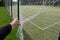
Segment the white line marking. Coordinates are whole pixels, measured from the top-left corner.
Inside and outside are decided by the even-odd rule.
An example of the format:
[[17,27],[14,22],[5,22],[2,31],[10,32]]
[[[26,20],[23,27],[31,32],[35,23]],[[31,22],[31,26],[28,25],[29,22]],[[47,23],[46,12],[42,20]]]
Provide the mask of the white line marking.
[[44,30],[44,29],[35,24],[30,21],[28,21],[39,29]]
[[53,24],[48,26],[48,27],[42,29],[44,30],[53,26],[59,23],[60,23],[60,21],[57,22]]
[[53,26],[59,23],[60,23],[60,21],[57,22],[53,24],[48,26],[49,27],[42,28],[35,24],[30,21],[28,22],[32,24],[35,26],[39,29],[44,30]]

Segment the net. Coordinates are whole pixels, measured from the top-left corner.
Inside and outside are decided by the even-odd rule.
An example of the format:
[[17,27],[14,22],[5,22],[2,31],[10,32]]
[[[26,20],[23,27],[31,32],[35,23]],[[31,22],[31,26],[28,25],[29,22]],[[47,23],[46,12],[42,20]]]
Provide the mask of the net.
[[[53,2],[51,1],[50,2],[52,2],[52,3],[50,3],[48,2],[48,4],[47,4],[47,0],[43,0],[41,5],[38,4],[38,1],[37,4],[35,4],[36,2],[35,3],[31,1],[29,2],[29,5],[24,5],[22,6],[22,10],[23,10],[23,16],[24,16],[24,18],[29,19],[29,21],[28,22],[24,24],[24,30],[26,30],[28,34],[28,33],[32,40],[58,40],[59,29],[60,28],[58,24],[60,23],[60,19],[58,18],[58,15],[60,15],[60,13],[58,13],[58,11],[59,9],[56,8],[54,5],[55,5],[56,2],[59,2],[57,0],[55,1],[55,0],[53,0]],[[55,9],[53,10],[53,9]],[[37,1],[37,0],[36,0]],[[41,3],[41,2],[40,3]],[[57,27],[58,27],[58,28]]]
[[[19,0],[19,7],[20,19],[21,25],[18,30],[19,30],[18,33],[19,31],[19,36],[21,40],[25,40],[23,34],[23,30],[28,34],[31,40],[58,40],[58,36],[60,31],[60,24],[59,26],[60,22],[60,0]],[[15,1],[13,0],[12,3],[13,4],[12,7],[13,18],[17,18],[17,14],[18,10],[17,9],[17,2],[18,4],[17,0]],[[9,10],[8,7],[7,9]],[[10,10],[9,12],[11,12]],[[9,5],[9,7],[10,7],[10,6]],[[27,38],[28,38],[28,37],[27,36]]]

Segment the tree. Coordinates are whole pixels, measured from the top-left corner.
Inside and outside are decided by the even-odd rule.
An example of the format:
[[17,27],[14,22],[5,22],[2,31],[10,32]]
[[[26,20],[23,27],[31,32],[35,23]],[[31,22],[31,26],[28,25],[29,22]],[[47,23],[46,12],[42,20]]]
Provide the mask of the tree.
[[1,0],[1,4],[3,7],[4,1],[4,0]]

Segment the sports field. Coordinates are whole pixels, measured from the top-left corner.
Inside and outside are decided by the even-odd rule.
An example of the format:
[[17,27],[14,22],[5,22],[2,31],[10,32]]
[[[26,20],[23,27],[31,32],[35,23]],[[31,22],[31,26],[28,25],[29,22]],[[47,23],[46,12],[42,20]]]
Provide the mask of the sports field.
[[[8,12],[4,6],[0,6],[0,28],[8,24],[12,21],[12,19]],[[18,27],[15,28],[15,29],[11,31],[11,33],[3,40],[19,40],[19,36],[18,38],[17,34],[18,36],[17,31]],[[25,40],[29,40],[29,38],[25,31],[24,32],[24,38]]]
[[[58,36],[60,31],[60,7],[57,6],[37,6],[37,5],[22,5],[22,6],[20,6],[21,8],[20,10],[21,10],[20,13],[22,13],[23,16],[25,20],[26,18],[29,19],[30,18],[29,22],[27,22],[24,24],[24,29],[29,35],[32,40],[58,40]],[[17,11],[16,11],[17,9],[15,9],[16,6],[13,6],[13,10],[15,10],[15,11],[13,11],[13,14],[16,15],[16,13]],[[30,17],[32,17],[31,19]],[[22,11],[22,12],[21,12]],[[36,15],[35,14],[36,14]],[[35,15],[35,16],[34,16]],[[15,16],[16,17],[16,16]]]
[[[45,6],[45,10],[43,7],[44,6],[23,6],[22,11],[23,9],[23,13],[25,16],[23,17],[28,18],[33,15],[37,13],[37,15],[39,11],[40,13],[40,14],[34,18],[34,19],[27,23],[25,23],[27,24],[23,26],[26,26],[24,28],[28,33],[32,39],[33,40],[57,40],[58,36],[59,29],[60,27],[59,28],[60,25],[58,25],[60,21],[60,8],[59,7]],[[49,27],[49,28],[48,29],[48,27]]]

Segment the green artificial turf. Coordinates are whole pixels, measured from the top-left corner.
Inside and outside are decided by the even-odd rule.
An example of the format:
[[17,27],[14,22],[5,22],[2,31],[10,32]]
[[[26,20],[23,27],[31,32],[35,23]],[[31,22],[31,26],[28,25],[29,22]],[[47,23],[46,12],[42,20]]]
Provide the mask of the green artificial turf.
[[[0,28],[10,23],[12,20],[8,12],[5,7],[0,6]],[[7,40],[20,40],[18,36],[17,31],[18,27],[15,28],[15,29],[11,31],[11,33],[4,39]],[[24,36],[25,34],[24,38],[25,40],[29,40],[30,39],[28,35],[27,35],[25,31],[24,32]]]
[[[20,12],[22,14],[22,17],[24,17],[25,20],[26,18],[30,20],[22,26],[24,26],[24,29],[27,33],[30,36],[31,40],[58,40],[58,35],[59,35],[60,27],[59,27],[60,25],[57,24],[60,24],[60,7],[57,6],[42,6],[42,5],[39,5],[39,6],[38,5],[20,5]],[[13,13],[15,16],[14,17],[16,17],[16,14],[17,14],[17,8],[16,5],[11,6],[13,7]],[[39,15],[35,17],[33,17],[34,15],[39,13]],[[31,17],[33,17],[31,21]],[[22,11],[22,12],[21,12]],[[30,18],[30,19],[29,19]],[[45,30],[44,29],[45,29]]]
[[[57,40],[58,39],[58,34],[60,30],[60,25],[59,24],[60,24],[60,7],[57,6],[45,6],[45,8],[43,8],[43,6],[37,6],[35,5],[33,6],[33,5],[30,5],[28,6],[28,5],[23,5],[21,7],[22,9],[23,16],[24,18],[29,18],[30,16],[33,16],[35,14],[41,13],[39,15],[32,19],[34,19],[24,24],[24,37],[25,37],[25,40],[30,40],[30,38],[33,40]],[[5,25],[11,22],[11,17],[9,15],[6,9],[4,7],[0,7],[1,10],[0,12],[1,14],[0,14],[1,20],[0,21],[1,24],[0,24],[0,26],[2,26]],[[7,36],[5,40],[19,40],[19,38],[18,35],[16,34],[17,33],[17,28],[14,29],[10,34],[10,35]],[[17,15],[15,14],[17,9],[15,9],[15,6],[13,6],[13,13],[14,13],[14,15]],[[41,30],[44,29],[44,28],[49,27],[49,28],[46,29],[45,30]],[[38,27],[42,28],[42,29],[39,29]],[[35,25],[31,24],[34,23]],[[59,22],[58,24],[57,22]],[[57,24],[55,24],[56,22]],[[29,38],[29,36],[31,37]],[[33,22],[31,23],[31,22]],[[36,25],[38,25],[36,26]],[[25,32],[25,31],[27,31]],[[27,34],[29,34],[27,35]],[[28,36],[28,35],[30,35]],[[55,24],[55,25],[54,25]],[[52,26],[51,25],[52,25]],[[51,26],[51,27],[50,27]]]
[[[41,13],[39,15],[34,18],[30,21],[30,18],[29,20],[29,22],[25,23],[24,26],[25,31],[27,31],[27,32],[30,36],[32,39],[33,40],[58,40],[58,37],[60,29],[60,24],[59,26],[60,22],[60,7],[56,6],[44,6],[40,5],[42,6],[38,5],[40,6],[36,5],[23,5],[21,6],[23,17],[25,18],[29,18],[31,17],[35,14]],[[45,29],[45,30],[44,31],[44,29]]]

